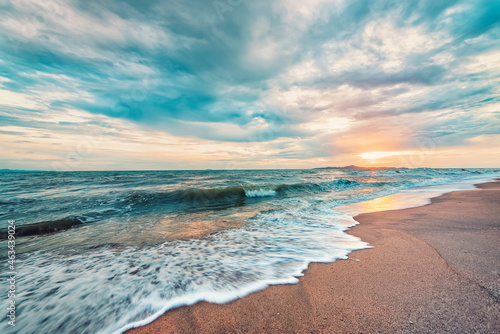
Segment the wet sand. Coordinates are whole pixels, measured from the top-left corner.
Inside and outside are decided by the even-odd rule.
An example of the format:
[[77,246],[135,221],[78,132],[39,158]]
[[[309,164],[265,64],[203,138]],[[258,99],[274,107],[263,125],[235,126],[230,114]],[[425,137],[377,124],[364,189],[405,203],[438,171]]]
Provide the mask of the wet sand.
[[500,181],[479,185],[481,190],[452,192],[433,199],[431,204],[417,208],[362,214],[354,218],[361,223],[348,232],[368,242],[375,248],[352,252],[349,259],[326,264],[312,263],[298,284],[272,286],[227,304],[221,305],[204,302],[171,310],[148,325],[130,330],[126,333],[361,333],[444,333],[500,333]]

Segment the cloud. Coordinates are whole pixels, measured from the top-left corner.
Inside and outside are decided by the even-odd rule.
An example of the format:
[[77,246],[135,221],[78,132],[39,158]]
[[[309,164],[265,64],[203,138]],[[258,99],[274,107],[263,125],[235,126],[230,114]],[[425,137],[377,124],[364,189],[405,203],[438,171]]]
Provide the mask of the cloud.
[[[370,146],[367,133],[382,130],[384,139],[376,145],[387,146],[384,140],[397,142],[398,148],[412,150],[414,136],[447,139],[437,145],[467,145],[470,138],[499,132],[498,113],[498,41],[500,5],[493,1],[461,1],[453,2],[428,0],[410,3],[389,0],[329,1],[244,1],[160,0],[144,2],[112,0],[93,4],[77,0],[55,0],[49,1],[21,0],[0,4],[0,103],[3,109],[0,119],[3,125],[46,130],[55,137],[67,135],[77,127],[103,121],[112,126],[125,122],[137,131],[160,133],[181,143],[191,140],[218,146],[247,145],[255,147],[254,159],[312,159],[366,152],[361,146]],[[232,158],[250,159],[247,153],[235,152]],[[380,130],[380,124],[391,124],[392,129]],[[114,134],[126,141],[128,134]],[[352,147],[342,138],[352,138]],[[331,123],[336,118],[344,127]]]

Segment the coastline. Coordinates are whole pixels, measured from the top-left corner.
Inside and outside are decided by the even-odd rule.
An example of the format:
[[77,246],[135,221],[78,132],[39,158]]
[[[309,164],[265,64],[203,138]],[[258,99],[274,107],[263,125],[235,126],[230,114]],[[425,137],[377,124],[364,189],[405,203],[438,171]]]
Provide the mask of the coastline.
[[360,214],[354,218],[361,223],[347,232],[362,239],[375,248],[351,252],[348,260],[338,260],[332,263],[311,263],[297,284],[275,285],[226,304],[199,303],[170,310],[150,324],[129,330],[125,333],[191,333],[246,332],[340,333],[377,332],[434,332],[438,331],[467,332],[489,332],[500,331],[500,265],[498,258],[500,243],[500,181],[477,185],[481,190],[456,191],[433,198],[431,204],[407,209]]

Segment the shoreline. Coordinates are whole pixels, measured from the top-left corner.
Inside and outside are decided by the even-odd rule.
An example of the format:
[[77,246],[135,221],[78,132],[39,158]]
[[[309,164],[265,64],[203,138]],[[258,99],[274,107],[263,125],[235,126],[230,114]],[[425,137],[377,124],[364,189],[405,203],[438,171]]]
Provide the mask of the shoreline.
[[227,304],[215,304],[203,302],[170,310],[149,324],[126,331],[126,333],[150,333],[165,332],[174,333],[267,332],[319,333],[388,331],[395,332],[428,332],[443,331],[466,332],[491,332],[500,330],[500,264],[498,258],[500,243],[500,181],[477,185],[481,190],[454,191],[431,199],[431,204],[404,209],[360,214],[353,218],[360,223],[346,231],[375,247],[351,252],[348,260],[340,260],[330,263],[311,263],[297,284],[273,285]]

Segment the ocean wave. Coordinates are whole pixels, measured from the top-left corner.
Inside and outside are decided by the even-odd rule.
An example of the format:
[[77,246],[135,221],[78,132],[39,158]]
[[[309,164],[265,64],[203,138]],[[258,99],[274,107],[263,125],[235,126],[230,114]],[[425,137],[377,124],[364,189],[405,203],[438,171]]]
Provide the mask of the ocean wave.
[[[18,226],[15,231],[15,237],[38,235],[46,234],[66,230],[79,225],[82,225],[83,223],[80,219],[76,218],[67,218],[63,219],[51,221],[47,221],[33,224]],[[4,231],[0,231],[0,240],[5,240],[8,236],[7,230],[2,230]]]
[[233,186],[229,187],[219,188],[204,189],[190,188],[192,189],[178,190],[173,192],[171,197],[178,200],[187,201],[199,201],[222,200],[231,199],[245,197],[245,189],[241,186]]
[[[334,189],[338,190],[343,189],[347,189],[362,185],[360,182],[346,179],[339,179],[335,180],[317,183],[309,182],[289,184],[270,185],[270,186],[250,190],[244,189],[248,197],[266,196],[285,195],[303,195],[326,191]],[[249,195],[251,191],[255,192]],[[257,196],[252,195],[258,194]]]
[[[15,329],[18,333],[59,332],[100,333],[120,332],[131,327],[149,322],[168,309],[198,301],[227,302],[271,284],[295,282],[310,262],[330,261],[346,257],[350,250],[366,247],[365,243],[343,232],[355,223],[351,217],[337,213],[339,204],[358,202],[397,193],[410,187],[443,184],[455,179],[477,177],[471,171],[414,169],[401,174],[386,170],[340,171],[230,171],[209,182],[198,177],[198,172],[175,172],[178,181],[172,185],[157,172],[125,173],[122,178],[134,180],[121,187],[103,187],[103,180],[91,181],[83,192],[73,192],[87,179],[104,173],[56,173],[67,181],[61,182],[61,193],[48,199],[44,187],[45,173],[25,181],[35,186],[31,190],[35,203],[23,203],[20,199],[27,196],[26,189],[22,189],[8,178],[0,179],[0,185],[18,190],[3,194],[0,200],[8,203],[0,206],[8,214],[2,220],[15,219],[24,224],[30,221],[55,222],[65,217],[75,217],[84,224],[80,228],[57,234],[25,239],[19,254],[19,296],[19,319],[23,319]],[[242,209],[204,214],[190,210],[226,208],[237,205],[249,205]],[[185,232],[180,239],[170,238],[170,233]],[[7,322],[0,322],[0,333],[7,332]],[[0,262],[0,271],[6,272],[6,262]],[[191,231],[209,231],[192,237]],[[7,298],[0,301],[0,308],[6,307]],[[96,219],[99,223],[86,227]]]
[[[203,239],[176,240],[145,248],[107,246],[73,254],[62,254],[58,252],[40,252],[21,259],[19,282],[24,287],[17,298],[23,307],[19,312],[19,317],[31,320],[20,324],[15,328],[24,333],[41,332],[119,333],[133,326],[149,322],[167,310],[178,306],[191,304],[202,300],[219,303],[228,302],[272,284],[295,283],[310,262],[329,262],[347,257],[349,251],[369,247],[366,243],[342,231],[356,223],[351,217],[331,211],[310,208],[307,202],[297,200],[289,211],[260,214],[247,222],[246,228],[221,231]],[[0,325],[0,332],[7,325],[3,321]],[[80,314],[85,309],[85,318]],[[36,300],[44,303],[27,302]]]
[[289,196],[310,194],[335,189],[345,189],[361,185],[360,182],[350,180],[341,179],[319,183],[307,183],[258,185],[240,185],[216,188],[194,188],[182,189],[166,192],[150,192],[146,191],[140,192],[135,192],[127,197],[126,203],[139,204],[170,203],[179,203],[192,204],[201,206],[213,204],[221,204],[225,202],[232,202],[246,198],[261,198],[279,196]]

